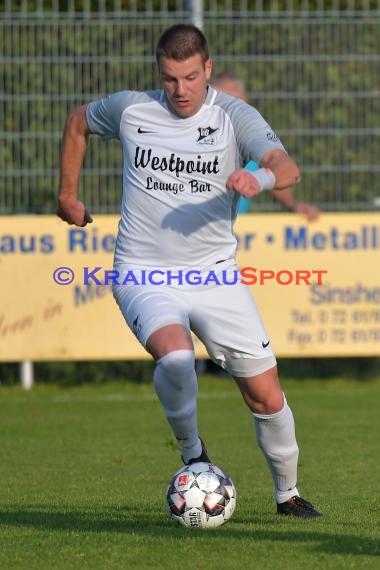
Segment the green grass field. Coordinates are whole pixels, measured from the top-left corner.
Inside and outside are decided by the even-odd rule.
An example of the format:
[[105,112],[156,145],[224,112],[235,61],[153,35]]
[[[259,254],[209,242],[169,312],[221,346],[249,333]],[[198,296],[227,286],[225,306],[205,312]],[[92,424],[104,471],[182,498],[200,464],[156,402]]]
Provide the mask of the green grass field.
[[380,568],[380,514],[379,494],[380,464],[380,382],[327,381],[289,382],[282,383],[295,416],[300,449],[299,488],[303,496],[316,504],[325,514],[323,520],[307,521],[276,516],[269,473],[255,441],[251,419],[232,381],[203,377],[200,382],[199,425],[212,459],[230,474],[238,490],[238,503],[233,519],[222,528],[207,531],[176,528],[166,513],[164,499],[168,480],[181,463],[159,405],[150,386],[114,384],[95,387],[61,388],[54,386],[37,386],[28,394],[17,388],[0,387],[0,422],[1,432],[0,463],[0,569],[192,569],[299,569]]

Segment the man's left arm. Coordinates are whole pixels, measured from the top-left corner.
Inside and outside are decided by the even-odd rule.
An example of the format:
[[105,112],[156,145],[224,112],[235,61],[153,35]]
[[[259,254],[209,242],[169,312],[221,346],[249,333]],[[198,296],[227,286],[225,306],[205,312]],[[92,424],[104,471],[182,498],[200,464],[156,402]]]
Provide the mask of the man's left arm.
[[260,168],[269,168],[275,177],[275,182],[273,188],[275,190],[282,190],[293,186],[299,183],[301,179],[300,170],[294,161],[284,150],[278,149],[271,149],[265,153],[260,162]]
[[[305,215],[309,221],[315,220],[319,215],[319,209],[312,205],[306,202],[298,202],[295,198],[291,188],[293,186],[299,182],[301,178],[299,170],[294,161],[283,150],[274,150],[266,153],[260,163],[260,166],[271,169],[275,176],[276,182],[272,192],[273,197],[287,210]],[[288,179],[290,184],[285,184]]]

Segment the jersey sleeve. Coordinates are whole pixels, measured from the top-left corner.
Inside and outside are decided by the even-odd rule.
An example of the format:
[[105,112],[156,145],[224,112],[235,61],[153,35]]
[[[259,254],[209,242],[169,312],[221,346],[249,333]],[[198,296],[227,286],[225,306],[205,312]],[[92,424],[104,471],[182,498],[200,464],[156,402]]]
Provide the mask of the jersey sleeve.
[[89,103],[86,108],[86,116],[91,133],[98,134],[105,140],[119,137],[120,122],[122,113],[126,105],[127,92],[118,92],[97,101]]
[[275,149],[285,150],[284,146],[270,126],[262,116],[257,109],[242,101],[227,95],[219,93],[216,102],[221,105],[229,117],[232,124],[235,136],[242,162],[243,165],[250,160],[253,160],[259,164],[263,156],[268,150]]
[[126,108],[136,103],[152,99],[151,95],[145,92],[129,91],[120,91],[112,94],[100,100],[89,103],[86,108],[86,114],[89,127],[92,133],[100,135],[104,141],[115,138],[119,138],[120,125],[122,115]]

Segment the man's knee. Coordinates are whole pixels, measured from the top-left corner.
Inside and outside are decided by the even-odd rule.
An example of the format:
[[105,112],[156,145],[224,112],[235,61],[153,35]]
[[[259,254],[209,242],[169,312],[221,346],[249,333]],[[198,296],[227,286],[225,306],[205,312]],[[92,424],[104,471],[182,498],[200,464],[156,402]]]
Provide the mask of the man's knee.
[[153,378],[154,384],[158,397],[165,406],[165,412],[168,418],[183,418],[190,417],[194,412],[196,408],[196,400],[198,388],[197,379],[195,372],[195,356],[193,350],[179,350],[168,353],[157,361]]
[[146,344],[146,348],[157,361],[168,354],[182,350],[188,350],[189,352],[193,352],[193,346],[190,333],[185,327],[179,324],[170,324],[152,333],[148,339]]
[[185,377],[187,379],[189,374],[195,371],[195,355],[193,350],[182,349],[169,352],[156,361],[156,366],[167,379],[179,389]]

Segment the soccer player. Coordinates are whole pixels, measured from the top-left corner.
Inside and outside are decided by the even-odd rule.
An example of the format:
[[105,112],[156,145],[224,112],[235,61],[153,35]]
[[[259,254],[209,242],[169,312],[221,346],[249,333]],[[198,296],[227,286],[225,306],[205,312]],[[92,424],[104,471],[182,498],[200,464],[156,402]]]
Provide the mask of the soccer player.
[[[312,221],[318,218],[319,214],[319,209],[308,202],[298,202],[295,198],[291,189],[289,188],[278,190],[275,188],[271,191],[274,199],[282,205],[287,211],[304,214],[308,221]],[[212,86],[217,90],[238,98],[248,103],[249,97],[244,84],[240,77],[232,71],[224,70],[216,74],[212,82]],[[240,200],[238,213],[245,213],[249,211],[250,207],[250,200],[244,198]]]
[[[129,327],[156,362],[153,380],[157,394],[178,443],[184,464],[209,460],[206,449],[198,434],[197,419],[197,381],[191,329],[205,345],[211,358],[233,376],[251,412],[256,428],[257,440],[267,460],[273,479],[278,513],[302,517],[321,516],[311,504],[300,498],[296,485],[298,453],[293,416],[279,383],[275,358],[268,337],[249,289],[236,279],[236,239],[232,230],[240,196],[252,197],[263,190],[288,188],[300,180],[299,169],[257,110],[242,101],[216,91],[209,85],[212,69],[206,37],[193,25],[178,24],[166,30],[158,42],[156,55],[163,89],[143,92],[122,91],[74,110],[66,120],[61,155],[58,214],[65,222],[83,227],[92,220],[84,204],[79,200],[77,187],[89,135],[96,134],[105,139],[120,138],[124,157],[121,215],[113,265],[120,278],[113,281],[114,296]],[[251,159],[261,165],[258,171],[251,173],[242,168]]]

